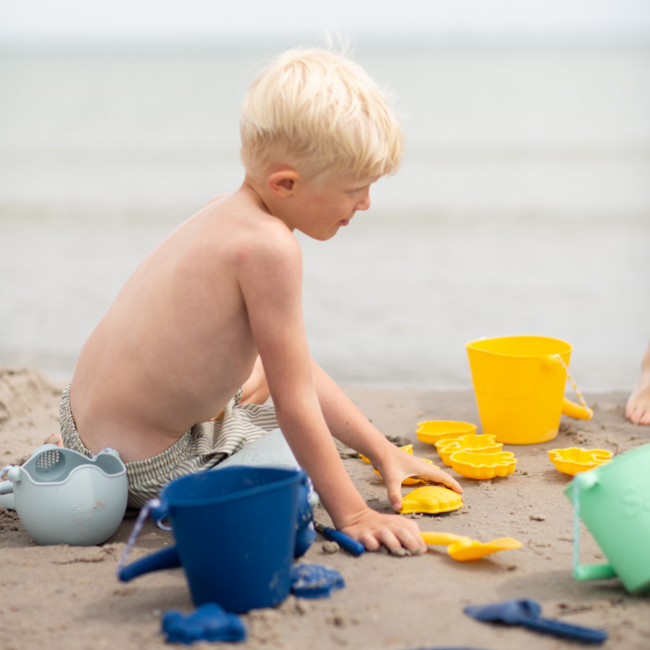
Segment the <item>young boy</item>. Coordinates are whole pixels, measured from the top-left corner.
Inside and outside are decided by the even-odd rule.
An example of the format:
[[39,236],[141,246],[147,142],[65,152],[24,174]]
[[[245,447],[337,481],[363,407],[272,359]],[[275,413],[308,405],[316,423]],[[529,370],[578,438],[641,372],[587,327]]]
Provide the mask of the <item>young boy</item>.
[[[403,546],[414,552],[426,550],[415,522],[370,510],[346,474],[331,435],[370,458],[384,478],[393,509],[401,508],[401,481],[413,475],[463,492],[455,480],[442,471],[396,448],[372,425],[310,357],[301,309],[301,253],[294,229],[318,240],[329,240],[361,210],[369,209],[369,186],[381,176],[396,171],[402,152],[402,132],[382,93],[359,66],[338,55],[316,50],[286,52],[255,79],[246,98],[241,119],[242,159],[247,173],[242,186],[231,194],[216,197],[169,236],[140,265],[83,346],[70,387],[63,393],[61,425],[64,445],[90,455],[108,446],[117,449],[128,468],[130,504],[138,507],[174,477],[209,468],[268,430],[279,426],[301,466],[306,470],[336,527],[376,551],[382,543],[392,550]],[[262,405],[271,392],[275,409]]]

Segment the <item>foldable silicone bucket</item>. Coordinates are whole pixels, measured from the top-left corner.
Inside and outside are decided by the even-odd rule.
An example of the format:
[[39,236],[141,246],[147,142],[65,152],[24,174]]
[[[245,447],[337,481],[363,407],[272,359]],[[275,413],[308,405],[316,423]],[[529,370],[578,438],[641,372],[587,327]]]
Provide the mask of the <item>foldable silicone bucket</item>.
[[497,436],[496,441],[508,444],[529,444],[545,442],[557,436],[560,420],[562,413],[581,419],[589,419],[592,413],[583,401],[583,407],[563,397],[572,348],[570,344],[558,339],[536,336],[514,336],[477,340],[466,344],[483,433]]
[[290,589],[290,569],[294,555],[300,484],[303,472],[274,468],[234,466],[214,471],[202,472],[177,479],[165,487],[160,494],[161,505],[155,512],[156,517],[170,517],[181,564],[185,571],[194,603],[198,606],[215,601],[229,612],[242,613],[254,608],[276,606],[288,596]]
[[[591,580],[618,576],[629,593],[636,593],[650,589],[650,555],[649,551],[650,527],[650,444],[618,456],[608,463],[588,471],[577,474],[564,491],[574,506],[574,576],[579,580]],[[608,560],[610,564],[579,565],[579,518],[582,519]]]

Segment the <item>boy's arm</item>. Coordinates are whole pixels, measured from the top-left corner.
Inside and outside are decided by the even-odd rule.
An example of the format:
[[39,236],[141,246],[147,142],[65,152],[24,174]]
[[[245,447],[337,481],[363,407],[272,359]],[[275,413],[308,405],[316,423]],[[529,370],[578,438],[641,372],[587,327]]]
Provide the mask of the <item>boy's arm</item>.
[[337,385],[316,363],[312,362],[316,390],[324,418],[333,436],[370,459],[373,465],[381,474],[386,484],[389,499],[393,508],[397,510],[401,509],[401,485],[404,478],[414,475],[432,482],[441,483],[461,494],[463,489],[449,474],[399,449],[385,438],[350,400]]
[[335,525],[363,543],[370,550],[377,550],[382,543],[392,550],[402,545],[411,550],[426,550],[416,523],[397,516],[380,514],[369,509],[347,475],[324,419],[314,386],[311,362],[302,318],[301,297],[302,266],[300,249],[292,234],[282,228],[265,230],[247,247],[242,247],[237,251],[236,272],[245,302],[252,333],[262,360],[281,428],[300,465],[306,469]]

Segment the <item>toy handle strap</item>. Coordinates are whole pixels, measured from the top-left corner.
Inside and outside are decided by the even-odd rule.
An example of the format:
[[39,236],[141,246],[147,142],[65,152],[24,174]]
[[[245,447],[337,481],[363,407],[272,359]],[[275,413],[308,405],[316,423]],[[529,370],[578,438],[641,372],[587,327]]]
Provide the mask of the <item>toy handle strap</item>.
[[562,413],[570,417],[577,419],[589,420],[593,415],[593,411],[588,406],[576,384],[566,364],[560,354],[549,355],[548,360],[551,365],[561,365],[575,392],[580,401],[580,405],[572,401],[565,397],[563,398]]

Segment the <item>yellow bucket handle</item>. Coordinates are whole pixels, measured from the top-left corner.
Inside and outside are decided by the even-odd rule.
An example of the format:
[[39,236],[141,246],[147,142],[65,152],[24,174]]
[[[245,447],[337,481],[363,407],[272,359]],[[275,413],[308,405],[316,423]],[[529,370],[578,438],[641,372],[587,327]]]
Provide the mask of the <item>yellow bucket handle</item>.
[[574,390],[581,403],[581,406],[565,397],[563,398],[562,414],[578,419],[589,420],[593,415],[593,410],[589,408],[586,402],[578,388],[568,368],[560,354],[555,354],[548,357],[549,361],[553,364],[560,363]]

